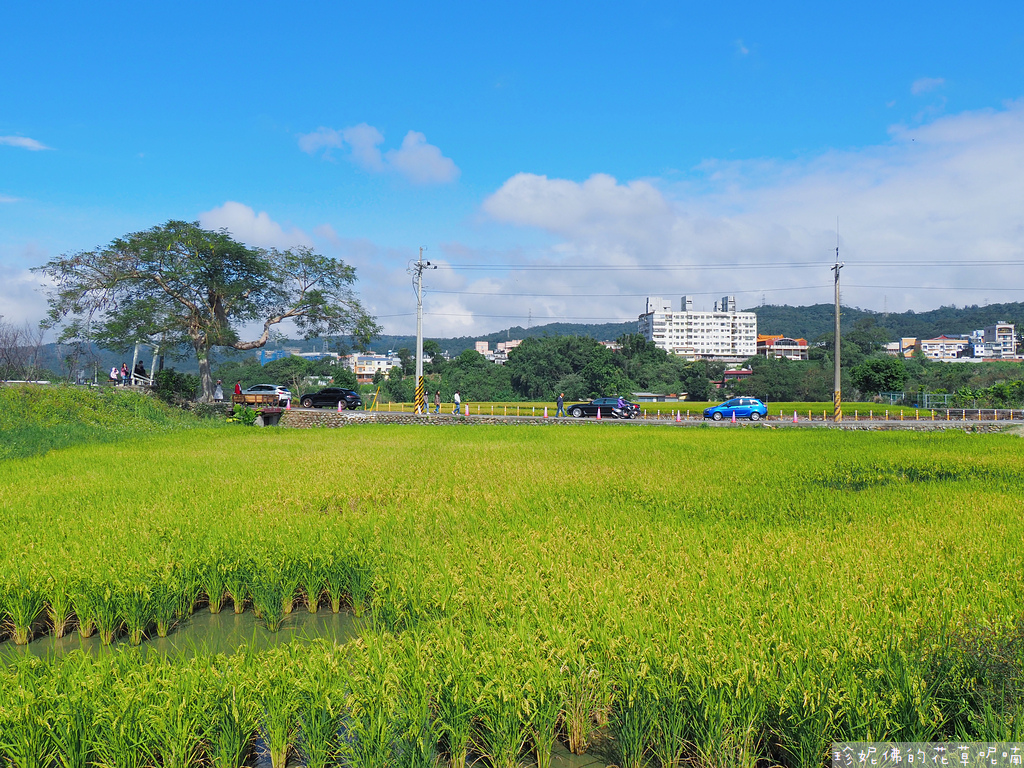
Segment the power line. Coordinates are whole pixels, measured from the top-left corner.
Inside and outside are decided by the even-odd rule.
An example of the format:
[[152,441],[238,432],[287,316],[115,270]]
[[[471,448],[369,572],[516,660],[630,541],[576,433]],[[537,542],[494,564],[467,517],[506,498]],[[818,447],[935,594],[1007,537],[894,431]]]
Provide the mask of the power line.
[[[436,294],[489,296],[500,297],[504,296],[511,297],[552,298],[558,297],[571,298],[642,298],[650,296],[652,292],[640,293],[524,293],[473,291],[456,291],[431,289],[431,293]],[[735,294],[754,294],[759,293],[810,290],[831,287],[823,284],[812,286],[795,286],[780,288],[761,288],[750,290],[730,291]],[[702,296],[719,296],[722,291],[713,291],[697,292],[687,291],[685,295]]]
[[[657,271],[680,270],[732,270],[736,269],[753,270],[810,268],[817,269],[831,268],[831,264],[824,262],[777,262],[769,264],[743,263],[701,263],[679,264],[587,265],[493,264],[489,265],[448,263],[439,265],[441,269],[476,271],[492,271],[496,270],[569,272],[578,271],[598,272],[605,271]],[[1024,266],[1024,260],[958,260],[871,260],[851,262],[851,266],[864,267],[876,266],[895,267],[1001,267]]]

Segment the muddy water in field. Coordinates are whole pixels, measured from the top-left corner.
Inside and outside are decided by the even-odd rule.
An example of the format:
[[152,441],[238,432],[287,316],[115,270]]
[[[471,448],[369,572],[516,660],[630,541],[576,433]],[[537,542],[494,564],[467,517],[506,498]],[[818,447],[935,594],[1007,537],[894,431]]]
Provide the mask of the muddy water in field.
[[[300,608],[288,615],[278,632],[270,632],[256,619],[252,609],[235,615],[229,605],[227,610],[214,615],[202,608],[176,626],[166,638],[155,637],[155,629],[139,648],[144,652],[153,651],[170,654],[229,654],[244,646],[257,650],[269,648],[296,639],[325,639],[341,645],[359,636],[361,621],[348,612],[334,614],[323,608],[314,614]],[[93,654],[105,652],[113,648],[130,647],[126,636],[122,636],[109,646],[104,646],[97,634],[83,639],[75,629],[61,639],[48,634],[37,638],[26,646],[16,646],[9,638],[0,644],[0,664],[24,655],[47,656],[61,656],[73,650],[81,649]]]

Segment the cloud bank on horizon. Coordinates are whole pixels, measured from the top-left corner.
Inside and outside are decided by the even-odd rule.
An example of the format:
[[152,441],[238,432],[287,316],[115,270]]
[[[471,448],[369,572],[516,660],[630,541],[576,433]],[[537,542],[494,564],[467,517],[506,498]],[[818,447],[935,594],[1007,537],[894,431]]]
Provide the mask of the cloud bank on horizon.
[[[513,175],[479,204],[485,225],[506,225],[518,232],[543,234],[545,243],[488,250],[451,240],[429,257],[443,268],[428,275],[425,307],[430,336],[482,333],[528,321],[622,322],[636,319],[647,295],[704,295],[708,305],[724,294],[739,294],[741,304],[829,302],[838,215],[844,271],[844,303],[871,308],[910,306],[922,310],[946,303],[1010,302],[1020,297],[1002,292],[1007,283],[982,262],[1024,259],[1024,220],[1018,204],[1024,193],[1024,99],[991,109],[946,116],[921,126],[893,125],[888,143],[863,148],[829,151],[794,159],[707,160],[685,182],[654,178],[621,181],[601,172],[579,181],[523,172]],[[205,225],[226,226],[237,238],[254,245],[282,247],[312,243],[345,256],[359,269],[361,290],[390,333],[411,333],[413,319],[405,272],[412,248],[396,259],[371,242],[340,239],[329,224],[320,224],[312,234],[285,228],[241,203],[230,202],[199,217]]]

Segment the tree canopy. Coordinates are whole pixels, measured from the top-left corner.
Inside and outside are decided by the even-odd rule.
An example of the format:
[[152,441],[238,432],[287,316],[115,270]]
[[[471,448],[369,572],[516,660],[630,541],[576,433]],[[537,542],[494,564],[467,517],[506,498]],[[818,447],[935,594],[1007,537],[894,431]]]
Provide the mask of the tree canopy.
[[[366,343],[381,330],[354,293],[355,270],[340,260],[323,256],[306,247],[284,250],[253,248],[234,241],[226,231],[206,231],[197,224],[173,220],[145,231],[129,234],[99,248],[60,256],[37,268],[55,284],[49,295],[49,326],[62,326],[61,340],[90,340],[110,349],[126,349],[138,341],[159,341],[163,347],[190,346],[197,356],[204,400],[212,399],[211,350],[217,346],[249,351],[266,345],[273,327],[290,319],[305,337],[351,335],[357,342]],[[253,324],[263,327],[256,339],[242,340],[241,327]]]

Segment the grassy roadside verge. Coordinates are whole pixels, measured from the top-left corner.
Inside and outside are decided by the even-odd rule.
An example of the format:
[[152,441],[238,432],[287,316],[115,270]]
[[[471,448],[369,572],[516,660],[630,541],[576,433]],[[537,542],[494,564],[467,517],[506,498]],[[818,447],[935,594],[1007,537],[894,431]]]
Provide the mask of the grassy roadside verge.
[[55,385],[20,385],[16,386],[0,386],[0,460],[46,454],[50,451],[81,444],[111,442],[149,434],[192,428],[202,423],[197,417],[167,405],[152,397],[129,390]]

